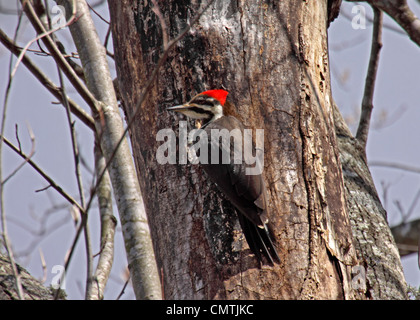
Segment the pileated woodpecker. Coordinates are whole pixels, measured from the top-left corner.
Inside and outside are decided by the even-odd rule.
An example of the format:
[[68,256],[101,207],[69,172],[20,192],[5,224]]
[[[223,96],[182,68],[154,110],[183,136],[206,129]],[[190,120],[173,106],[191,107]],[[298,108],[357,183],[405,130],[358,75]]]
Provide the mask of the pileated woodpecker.
[[[246,159],[245,148],[240,149],[242,162],[234,161],[236,144],[229,144],[230,150],[226,150],[230,156],[230,162],[225,164],[222,160],[223,149],[227,146],[208,138],[209,152],[218,152],[220,161],[216,163],[201,164],[210,179],[217,185],[219,189],[234,206],[237,210],[239,222],[251,250],[255,255],[260,263],[263,263],[262,256],[266,257],[269,263],[280,262],[273,240],[273,234],[268,221],[268,208],[266,200],[266,190],[261,173],[252,175],[246,173],[251,166]],[[210,90],[198,94],[185,104],[167,108],[167,110],[180,112],[190,118],[202,120],[202,127],[210,138],[212,129],[226,129],[230,132],[235,129],[240,129],[235,131],[244,137],[244,126],[236,117],[224,114],[224,108],[228,92],[224,90]],[[255,154],[255,146],[251,139],[252,153]]]

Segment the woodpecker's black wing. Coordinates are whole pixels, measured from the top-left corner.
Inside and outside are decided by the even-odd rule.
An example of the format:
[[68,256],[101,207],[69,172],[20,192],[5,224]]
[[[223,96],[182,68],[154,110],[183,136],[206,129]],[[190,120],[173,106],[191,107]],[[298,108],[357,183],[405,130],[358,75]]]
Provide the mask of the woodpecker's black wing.
[[[254,145],[251,138],[245,139],[245,135],[248,134],[239,120],[231,116],[224,116],[209,123],[205,128],[209,141],[209,160],[209,164],[203,164],[202,166],[212,181],[216,183],[218,187],[237,209],[240,223],[250,248],[261,262],[261,254],[265,256],[270,262],[280,262],[279,258],[272,240],[273,236],[268,223],[268,209],[266,201],[266,191],[263,179],[261,174],[262,168],[258,171],[257,164],[252,162],[256,154]],[[219,163],[214,163],[216,156],[218,152],[218,157]],[[215,139],[217,132],[223,138]],[[230,154],[230,161],[223,157]],[[227,139],[222,136],[227,133]]]

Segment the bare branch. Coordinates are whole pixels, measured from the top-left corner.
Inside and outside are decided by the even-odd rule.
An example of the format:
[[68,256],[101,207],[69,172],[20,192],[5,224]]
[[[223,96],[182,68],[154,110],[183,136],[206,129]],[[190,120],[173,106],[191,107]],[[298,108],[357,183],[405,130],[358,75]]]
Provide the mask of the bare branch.
[[416,220],[408,222],[404,223],[404,222],[398,225],[390,228],[394,237],[400,252],[401,256],[407,255],[418,251],[419,239],[418,235],[420,231],[420,220]]
[[69,220],[68,214],[62,218],[56,221],[50,225],[47,225],[49,218],[53,216],[57,216],[57,211],[64,209],[68,209],[68,205],[66,202],[65,205],[55,205],[44,212],[40,219],[36,217],[35,222],[39,223],[38,227],[31,221],[26,224],[19,220],[14,217],[9,217],[8,220],[12,223],[28,232],[35,237],[27,243],[25,249],[16,250],[15,257],[26,257],[34,253],[34,249],[38,246],[41,241],[45,241],[46,237],[54,232],[58,232]]
[[[69,104],[65,90],[65,85],[60,68],[57,68],[65,107],[66,109],[66,113],[71,136],[72,148],[75,166],[75,174],[77,182],[81,204],[82,207],[85,207],[85,199],[81,171],[80,169],[79,152],[74,124],[72,120],[71,112]],[[93,260],[91,244],[89,226],[86,224],[84,228],[85,243],[86,249],[87,269],[86,292],[86,297],[88,297],[88,292],[92,291],[91,290],[92,282],[92,272],[93,268],[92,266]],[[84,214],[87,215],[87,212]]]
[[95,10],[93,5],[90,5],[88,2],[87,4],[90,10],[92,10],[95,14],[95,15],[101,19],[101,20],[109,25],[110,24],[109,21],[108,21],[104,18]]
[[[96,113],[98,110],[98,103],[91,92],[87,89],[83,82],[78,76],[73,69],[69,64],[59,49],[56,44],[49,35],[45,35],[47,36],[42,37],[42,40],[53,57],[56,62],[63,71],[69,80],[83,99],[85,100],[92,110]],[[47,32],[44,27],[42,23],[35,12],[30,0],[21,0],[25,12],[30,21],[38,34],[46,34]],[[76,13],[72,11],[72,17]],[[80,19],[80,16],[74,19],[76,20]]]
[[[375,6],[385,12],[401,26],[406,32],[410,38],[415,43],[420,46],[420,21],[409,7],[406,0],[364,0],[373,6]],[[347,0],[350,2],[356,2],[361,0]]]
[[116,300],[119,300],[121,297],[125,292],[125,290],[130,280],[130,276],[129,275],[121,291],[117,297]]
[[[28,156],[28,159],[32,158],[35,152],[35,138],[33,133],[29,126],[28,129],[31,140],[31,150]],[[10,173],[8,177],[7,177],[1,182],[2,186],[4,186],[8,180],[14,176],[27,162],[26,158],[12,173]],[[21,150],[22,152],[21,144],[20,146],[20,141],[18,135],[18,129],[17,124],[15,130],[16,134],[16,138],[18,142],[20,152]]]
[[[394,32],[401,35],[406,35],[406,32],[404,31],[399,27],[394,25],[384,23],[383,26],[383,28]],[[341,8],[340,12],[340,16],[342,16],[348,20],[348,21],[352,21],[354,17],[354,15],[350,13],[343,10],[345,8]],[[366,15],[366,20],[371,23],[373,23],[373,18],[370,16]],[[359,44],[361,42],[359,42],[355,44]],[[361,0],[357,0],[359,1]]]
[[18,57],[16,64],[11,73],[11,77],[13,78],[22,59],[28,49],[32,44],[40,39],[49,35],[67,26],[73,22],[75,18],[75,15],[71,17],[71,18],[64,26],[60,26],[54,29],[48,30],[50,31],[45,31],[27,43],[23,49],[21,51]]
[[[22,300],[25,299],[22,286],[20,273],[18,272],[11,244],[9,239],[8,232],[6,217],[6,213],[4,205],[4,185],[5,184],[1,183],[0,188],[0,217],[2,229],[2,233],[3,243],[7,253],[10,263],[14,278],[15,287],[18,294],[18,298]],[[6,121],[8,101],[10,91],[13,78],[11,68],[12,63],[13,59],[13,55],[11,55],[10,58],[8,80],[5,95],[2,116],[1,120],[0,137],[0,183],[3,179],[3,165],[2,156],[5,127],[6,127]],[[18,31],[20,27],[22,16],[22,14],[19,14],[18,24],[17,24],[15,32],[15,40],[17,37]]]
[[397,163],[393,162],[381,161],[369,161],[369,166],[374,167],[372,166],[381,167],[386,167],[390,168],[397,169],[414,173],[420,174],[420,167],[413,166]]
[[420,46],[420,21],[411,10],[407,4],[406,0],[388,0],[374,1],[372,0],[372,3],[385,12],[401,26],[407,33],[411,40]]
[[[98,184],[97,195],[101,220],[101,247],[99,255],[99,259],[93,279],[93,281],[90,292],[87,292],[87,299],[99,300],[103,299],[104,294],[104,290],[106,286],[112,266],[114,257],[114,237],[117,221],[113,213],[112,206],[111,183],[108,171],[106,173]],[[95,144],[95,165],[97,177],[102,173],[106,165],[106,161],[98,144]]]
[[371,117],[373,106],[373,97],[375,84],[379,61],[379,55],[382,44],[381,36],[383,16],[381,11],[372,5],[374,13],[374,24],[373,28],[371,52],[367,74],[365,84],[365,88],[362,103],[362,108],[359,125],[356,135],[356,138],[360,143],[365,150],[368,136]]
[[107,31],[107,32],[105,36],[104,45],[103,44],[104,48],[108,49],[107,48],[110,37],[111,33],[111,25],[109,25]]
[[45,283],[47,279],[47,268],[44,255],[42,250],[43,249],[39,248],[39,253],[42,267],[43,273],[43,277],[41,281],[41,283]]
[[72,197],[60,187],[60,186],[56,184],[54,180],[50,177],[33,161],[24,153],[11,143],[7,138],[3,137],[2,140],[3,138],[4,143],[8,146],[15,152],[24,159],[28,161],[26,162],[33,167],[50,185],[68,201],[72,204],[76,206],[82,213],[85,212],[85,211],[76,200]]
[[[40,82],[50,93],[64,105],[64,101],[61,92],[60,88],[57,87],[26,55],[23,55],[22,62],[28,69]],[[71,99],[67,97],[72,113],[77,116],[80,120],[90,128],[95,130],[93,118],[84,110],[76,103]],[[17,56],[21,53],[21,49],[0,29],[0,42],[10,51]]]
[[414,197],[412,202],[408,210],[406,212],[403,208],[400,202],[401,201],[396,200],[395,203],[401,214],[402,218],[402,223],[406,223],[410,217],[414,212],[414,210],[417,205],[417,203],[420,198],[420,189],[419,189]]

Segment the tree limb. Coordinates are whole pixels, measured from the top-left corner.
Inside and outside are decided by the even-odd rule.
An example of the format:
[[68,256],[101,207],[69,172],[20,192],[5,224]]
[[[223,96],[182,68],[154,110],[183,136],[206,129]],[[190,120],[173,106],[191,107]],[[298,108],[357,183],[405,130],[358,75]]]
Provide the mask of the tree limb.
[[394,237],[401,256],[403,256],[417,252],[418,252],[419,248],[420,221],[419,219],[412,221],[408,222],[404,222],[398,225],[391,228],[392,233]]
[[[420,47],[420,21],[409,7],[406,0],[365,0],[370,4],[385,12],[401,26],[406,32],[412,41],[416,43]],[[347,0],[351,2],[361,1],[359,0]]]
[[[3,147],[4,135],[6,126],[7,110],[9,96],[12,82],[13,78],[11,65],[13,60],[11,54],[9,62],[9,68],[8,81],[6,89],[3,108],[1,120],[0,137],[0,182],[2,182],[0,186],[0,208],[1,234],[3,241],[4,249],[5,247],[10,262],[15,283],[14,282],[19,299],[25,299],[23,294],[23,290],[21,280],[21,276],[18,272],[14,257],[12,246],[9,239],[8,232],[6,216],[6,212],[4,204],[4,195],[3,172],[3,151]],[[22,16],[20,13],[17,26],[15,32],[15,38],[17,37],[18,31],[21,24]]]
[[[101,223],[101,235],[99,259],[91,287],[91,289],[87,294],[87,299],[92,300],[99,300],[103,299],[105,289],[113,263],[114,255],[114,237],[117,221],[113,213],[112,206],[111,183],[109,175],[107,170],[105,170],[106,174],[101,178],[97,188],[97,194]],[[97,179],[99,178],[105,167],[106,163],[99,146],[95,143],[95,166]]]
[[[44,43],[56,62],[63,71],[76,90],[80,95],[87,103],[90,107],[95,113],[98,111],[98,103],[91,92],[87,89],[83,82],[78,76],[62,54],[56,44],[47,33],[47,32],[42,23],[35,12],[33,7],[31,1],[27,0],[21,0],[24,10],[27,16],[38,34],[46,34],[42,39],[43,43]],[[80,16],[75,19],[80,19]]]
[[363,148],[366,149],[366,145],[368,136],[371,117],[373,106],[373,97],[375,84],[379,61],[380,50],[382,46],[382,42],[381,37],[383,16],[381,11],[372,5],[374,13],[374,23],[373,28],[371,52],[367,74],[365,84],[365,88],[362,103],[362,108],[359,125],[356,136]]
[[[64,105],[64,101],[61,92],[60,88],[55,85],[35,64],[31,59],[24,55],[22,59],[22,62],[27,68],[39,81],[50,93]],[[90,128],[95,130],[93,118],[75,102],[71,98],[67,97],[71,111],[76,116],[85,124]],[[0,29],[0,42],[11,52],[16,56],[20,54],[22,49],[19,47]]]
[[68,201],[73,205],[77,207],[81,212],[81,213],[85,212],[85,211],[76,200],[72,197],[66,192],[50,177],[33,161],[23,152],[20,150],[10,142],[7,138],[3,137],[4,141],[4,143],[20,156],[27,161],[27,163],[33,167],[50,185],[52,187],[59,193]]
[[[72,119],[71,111],[69,105],[65,89],[65,85],[63,79],[62,73],[59,67],[57,67],[59,76],[61,89],[65,107],[70,132],[74,162],[75,166],[75,173],[80,199],[81,205],[84,209],[86,207],[84,191],[80,166],[79,150],[77,142],[76,133]],[[92,274],[93,266],[92,268],[93,259],[91,243],[89,227],[87,224],[84,227],[85,242],[86,250],[87,269],[86,292],[86,298],[91,288],[92,284]],[[87,212],[84,213],[87,215]]]
[[420,167],[407,165],[405,164],[398,163],[386,161],[377,160],[379,161],[369,161],[369,166],[372,167],[374,166],[379,167],[385,167],[390,168],[397,169],[414,173],[420,174]]
[[410,38],[412,40],[418,45],[420,46],[420,21],[412,11],[407,4],[407,0],[387,0],[375,1],[371,0],[370,2],[385,12],[393,19],[406,31]]

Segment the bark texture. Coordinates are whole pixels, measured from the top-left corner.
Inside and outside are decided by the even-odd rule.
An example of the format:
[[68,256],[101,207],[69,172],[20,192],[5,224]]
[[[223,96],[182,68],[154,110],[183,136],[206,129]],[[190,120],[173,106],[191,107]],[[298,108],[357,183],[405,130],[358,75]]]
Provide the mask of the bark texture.
[[[351,273],[353,267],[359,265],[351,229],[334,125],[329,73],[327,42],[328,1],[240,1],[216,1],[171,52],[136,119],[136,124],[130,131],[133,150],[159,267],[163,272],[163,291],[166,299],[341,299],[366,298],[365,292],[352,288]],[[168,128],[179,129],[178,121],[186,119],[165,111],[166,107],[182,103],[203,90],[221,88],[228,90],[234,113],[246,126],[264,129],[264,175],[267,187],[272,221],[282,262],[272,267],[265,264],[260,270],[242,235],[233,208],[209,181],[199,165],[158,164],[155,151],[163,143],[155,141],[158,130]],[[141,92],[162,52],[162,29],[151,2],[109,1],[119,85],[126,116],[130,120]],[[204,5],[193,1],[168,1],[159,3],[170,40],[180,33]]]
[[[25,300],[54,300],[54,292],[49,288],[44,287],[41,282],[33,277],[23,268],[18,265],[17,264],[17,268],[20,275]],[[18,300],[19,298],[18,294],[16,290],[15,281],[12,270],[12,267],[9,260],[4,256],[0,252],[0,300]],[[66,294],[62,290],[63,294],[59,299],[63,299]]]
[[407,299],[407,288],[400,259],[400,255],[387,221],[387,214],[380,201],[367,164],[365,150],[362,143],[353,137],[335,105],[334,110],[334,118],[344,177],[347,201],[358,258],[363,269],[354,268],[353,273],[361,276],[366,279],[363,284],[353,281],[355,287],[364,292],[368,298],[377,299]]

